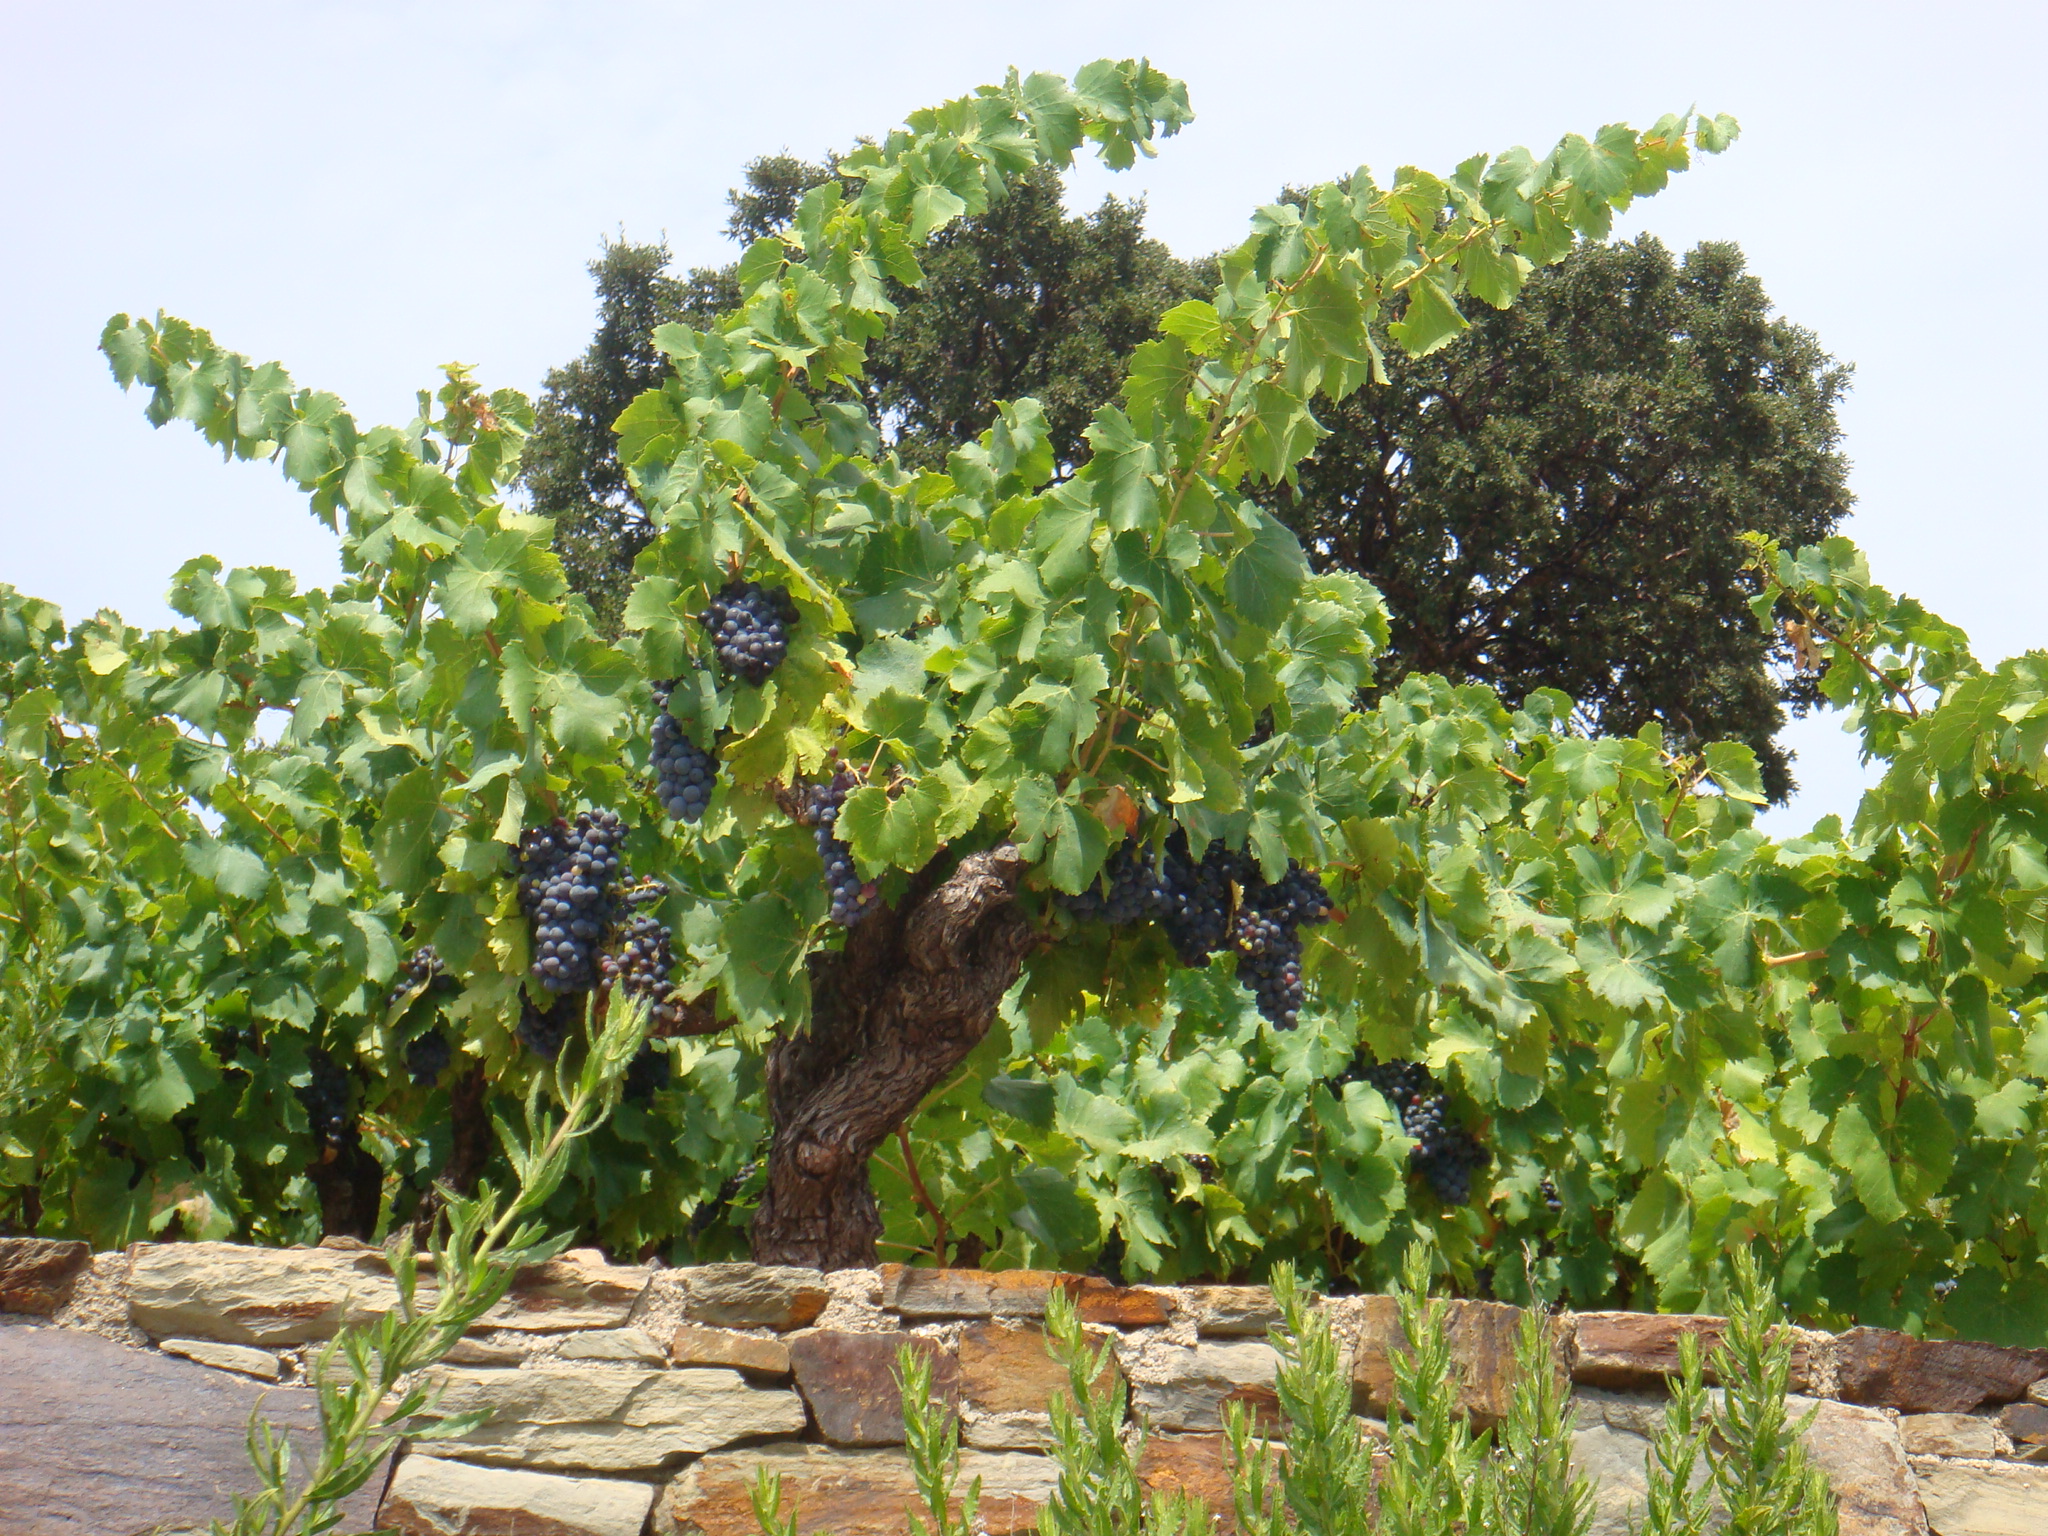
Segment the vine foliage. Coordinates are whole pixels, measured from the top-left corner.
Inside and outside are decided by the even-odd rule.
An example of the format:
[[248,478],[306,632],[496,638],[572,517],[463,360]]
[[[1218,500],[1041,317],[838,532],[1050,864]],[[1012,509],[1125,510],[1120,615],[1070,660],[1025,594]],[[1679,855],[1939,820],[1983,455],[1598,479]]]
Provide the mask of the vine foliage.
[[[1766,1244],[1801,1313],[2042,1338],[2041,1085],[2041,665],[1980,669],[1955,631],[1872,585],[1850,546],[1756,550],[1759,618],[1785,630],[1889,771],[1855,823],[1778,844],[1751,825],[1762,784],[1748,749],[1576,735],[1568,700],[1411,677],[1365,712],[1355,704],[1387,625],[1365,582],[1311,570],[1263,503],[1316,447],[1319,409],[1379,376],[1376,333],[1425,354],[1691,160],[1733,137],[1729,121],[1691,116],[1376,181],[1365,170],[1258,212],[1211,296],[1170,310],[1087,431],[1087,462],[1058,474],[1037,405],[1020,399],[936,470],[900,463],[859,399],[862,362],[933,234],[1086,146],[1125,166],[1189,120],[1181,85],[1130,61],[1009,80],[929,111],[851,157],[739,262],[740,307],[713,326],[655,333],[673,372],[619,418],[621,457],[656,525],[613,643],[564,581],[547,524],[512,497],[528,406],[454,366],[407,426],[360,428],[340,403],[172,318],[112,320],[102,341],[117,378],[236,458],[274,460],[341,540],[344,580],[302,593],[285,573],[191,562],[173,584],[180,627],[146,633],[105,612],[76,624],[10,590],[1,600],[6,1008],[29,1067],[8,1085],[0,1157],[17,1222],[115,1244],[156,1232],[303,1240],[338,1213],[372,1234],[413,1213],[474,1122],[543,1069],[518,1038],[544,997],[511,869],[524,830],[603,809],[675,938],[661,1078],[578,1148],[547,1217],[625,1250],[730,1251],[748,1209],[756,1252],[833,1265],[892,1250],[1226,1274],[1292,1256],[1314,1275],[1382,1276],[1423,1229],[1464,1284],[1510,1296],[1698,1300],[1724,1245]],[[1156,923],[1113,928],[1064,909],[1129,841],[1156,852],[1178,831],[1193,851],[1221,842],[1278,884],[1293,861],[1322,877],[1333,920],[1305,931],[1300,1028],[1265,1027],[1226,959],[1184,969]],[[1450,1207],[1414,1177],[1397,1107],[1348,1070],[1359,1053],[1424,1065],[1493,1156],[1468,1205]],[[698,614],[735,581],[787,595],[786,649],[759,685],[721,672]],[[677,822],[655,800],[649,740],[661,710],[718,771],[701,820]],[[806,789],[842,784],[833,830],[862,886],[832,923]],[[318,1136],[302,1098],[338,1069],[357,1150]],[[453,1065],[414,1084],[407,1049],[432,1028],[459,1041]],[[390,989],[419,945],[432,944],[449,985]]]

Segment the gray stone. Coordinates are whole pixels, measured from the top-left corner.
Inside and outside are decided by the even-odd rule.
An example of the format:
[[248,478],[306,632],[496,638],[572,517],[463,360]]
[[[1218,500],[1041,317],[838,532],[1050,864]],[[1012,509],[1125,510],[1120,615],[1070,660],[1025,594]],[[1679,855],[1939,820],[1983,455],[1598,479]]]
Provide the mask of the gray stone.
[[527,1357],[529,1341],[514,1342],[466,1337],[456,1341],[443,1360],[446,1364],[501,1367],[517,1366]]
[[819,1271],[804,1268],[731,1263],[691,1267],[674,1272],[667,1278],[682,1285],[685,1317],[690,1321],[728,1328],[767,1327],[781,1332],[807,1326],[816,1320],[832,1297]]
[[1898,1424],[1904,1449],[1908,1455],[1978,1458],[1992,1458],[2000,1453],[1999,1435],[1994,1420],[1967,1414],[1935,1413],[1902,1416]]
[[84,1242],[26,1237],[0,1238],[0,1312],[48,1315],[60,1307],[68,1295],[72,1281],[91,1262],[91,1247]]
[[407,1536],[640,1536],[657,1490],[650,1484],[606,1479],[574,1478],[495,1467],[480,1467],[443,1458],[414,1455],[400,1463],[379,1515],[379,1525]]
[[1202,1343],[1192,1346],[1156,1345],[1141,1352],[1128,1366],[1135,1406],[1151,1427],[1170,1432],[1216,1432],[1222,1428],[1225,1402],[1244,1401],[1262,1423],[1272,1425],[1277,1415],[1275,1384],[1278,1356],[1269,1344],[1248,1341],[1240,1343]]
[[2007,1464],[1995,1467],[1975,1467],[1925,1462],[1919,1470],[1919,1492],[1933,1536],[2048,1536],[2048,1468]]
[[[1882,1411],[1823,1401],[1804,1441],[1815,1466],[1826,1475],[1841,1504],[1840,1529],[1844,1536],[1926,1536],[1913,1474],[1896,1426]],[[1661,1401],[1585,1390],[1574,1399],[1574,1461],[1595,1483],[1596,1515],[1593,1536],[1620,1536],[1642,1517],[1647,1487],[1644,1459],[1664,1417]],[[1788,1410],[1795,1420],[1817,1404],[1796,1395],[1788,1398]]]
[[[230,1374],[79,1331],[0,1324],[0,1532],[7,1536],[134,1536],[155,1530],[200,1528],[231,1513],[233,1496],[258,1491],[244,1441],[251,1409],[260,1402],[264,1416],[291,1436],[299,1465],[306,1465],[317,1447],[317,1406],[312,1391],[262,1386]],[[385,1478],[381,1472],[345,1504],[347,1530],[371,1529]]]
[[641,1328],[628,1327],[616,1329],[594,1330],[573,1334],[564,1339],[559,1348],[560,1358],[567,1360],[584,1360],[663,1365],[667,1360],[666,1352]]
[[[396,1305],[396,1288],[383,1252],[363,1245],[273,1250],[221,1243],[137,1244],[130,1277],[130,1312],[133,1322],[153,1336],[199,1337],[240,1344],[276,1346],[325,1340],[344,1323],[373,1321]],[[573,1250],[546,1264],[520,1272],[508,1297],[476,1324],[478,1330],[544,1331],[621,1326],[645,1288],[647,1269],[608,1265],[596,1250]],[[422,1309],[432,1305],[435,1293],[431,1278],[423,1275],[415,1301]]]
[[1216,1286],[1188,1287],[1183,1293],[1193,1314],[1199,1334],[1203,1336],[1265,1338],[1269,1328],[1279,1324],[1280,1315],[1269,1288],[1260,1286]]
[[276,1381],[282,1372],[279,1356],[270,1351],[206,1340],[164,1339],[157,1346],[165,1353],[182,1357],[218,1369],[234,1371],[268,1381]]
[[436,1367],[428,1379],[443,1390],[437,1409],[451,1415],[489,1408],[493,1417],[465,1437],[419,1443],[416,1452],[488,1463],[554,1469],[636,1472],[658,1471],[671,1457],[711,1450],[755,1436],[797,1434],[806,1426],[804,1402],[792,1391],[751,1387],[734,1371],[714,1369],[631,1371],[596,1365],[544,1363],[515,1371]]

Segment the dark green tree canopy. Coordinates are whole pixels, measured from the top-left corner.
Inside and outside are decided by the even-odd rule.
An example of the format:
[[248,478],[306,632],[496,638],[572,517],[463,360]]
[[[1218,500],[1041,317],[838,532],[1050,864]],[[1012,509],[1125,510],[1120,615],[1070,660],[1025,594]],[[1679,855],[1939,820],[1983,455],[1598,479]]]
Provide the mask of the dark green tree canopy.
[[1710,242],[1679,260],[1652,236],[1626,244],[1589,245],[1533,276],[1513,311],[1481,311],[1462,340],[1420,360],[1388,348],[1389,388],[1358,392],[1320,415],[1331,432],[1279,508],[1319,565],[1366,574],[1388,599],[1394,648],[1381,662],[1383,685],[1413,671],[1488,682],[1516,701],[1543,686],[1571,694],[1592,729],[1623,735],[1660,720],[1676,746],[1733,736],[1758,751],[1771,797],[1782,800],[1792,787],[1788,754],[1772,740],[1784,719],[1786,655],[1753,621],[1742,577],[1744,530],[1803,546],[1830,535],[1851,504],[1835,409],[1849,377],[1808,331],[1779,318],[1735,245]]

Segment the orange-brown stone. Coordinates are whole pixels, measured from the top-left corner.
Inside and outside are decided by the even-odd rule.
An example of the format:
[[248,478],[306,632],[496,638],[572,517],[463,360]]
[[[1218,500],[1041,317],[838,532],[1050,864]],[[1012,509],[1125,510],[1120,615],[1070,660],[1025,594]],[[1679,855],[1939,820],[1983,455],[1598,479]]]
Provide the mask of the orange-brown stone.
[[[1707,1381],[1718,1381],[1710,1363],[1727,1325],[1721,1317],[1621,1312],[1578,1313],[1573,1319],[1575,1351],[1571,1374],[1576,1383],[1617,1391],[1655,1390],[1680,1373],[1679,1340],[1688,1333],[1698,1334]],[[1791,1389],[1803,1393],[1812,1390],[1814,1375],[1814,1349],[1811,1339],[1796,1332],[1791,1335]]]
[[[963,1405],[980,1413],[1046,1412],[1055,1397],[1072,1402],[1068,1369],[1049,1354],[1045,1332],[1034,1326],[986,1322],[967,1325],[962,1331],[956,1351],[959,1391]],[[1097,1391],[1106,1390],[1118,1373],[1113,1355],[1094,1385]],[[1101,1344],[1100,1338],[1090,1341],[1095,1348]]]
[[2007,1348],[1955,1340],[1924,1340],[1882,1328],[1857,1327],[1839,1337],[1839,1396],[1845,1401],[1894,1409],[1902,1413],[1969,1412],[1985,1404],[2003,1404],[2025,1396],[2033,1383],[2048,1377],[2048,1350]]
[[82,1241],[21,1237],[0,1239],[0,1311],[48,1315],[62,1305],[74,1277],[90,1263],[91,1249]]
[[1082,1321],[1121,1328],[1156,1326],[1171,1320],[1171,1294],[1145,1287],[1117,1287],[1102,1279],[1031,1270],[997,1271],[932,1269],[890,1264],[882,1266],[883,1307],[904,1317],[924,1320],[990,1318],[1043,1318],[1051,1290],[1058,1285],[1070,1294]]
[[896,1446],[904,1443],[901,1396],[895,1373],[900,1351],[906,1345],[933,1357],[933,1398],[956,1409],[961,1399],[957,1358],[923,1337],[889,1334],[818,1331],[797,1336],[788,1344],[796,1383],[823,1438],[834,1445],[850,1447]]
[[[1459,1375],[1458,1405],[1482,1427],[1499,1422],[1508,1412],[1515,1378],[1515,1355],[1522,1310],[1502,1303],[1454,1300],[1442,1303],[1453,1367]],[[1354,1366],[1354,1397],[1360,1412],[1384,1419],[1394,1390],[1393,1351],[1407,1349],[1408,1341],[1400,1326],[1396,1301],[1390,1296],[1363,1297],[1362,1323]],[[1568,1384],[1567,1330],[1550,1323],[1551,1359],[1562,1387]]]
[[[788,1510],[793,1507],[800,1536],[901,1536],[909,1527],[909,1512],[920,1506],[907,1456],[898,1450],[848,1450],[806,1444],[706,1456],[679,1473],[658,1506],[654,1529],[662,1536],[759,1536],[751,1500],[757,1474],[763,1467],[781,1479]],[[962,1454],[960,1487],[981,1478],[980,1525],[992,1536],[1021,1536],[1034,1528],[1038,1515],[1056,1480],[1056,1468],[1048,1458],[1024,1453],[969,1452]]]
[[677,1328],[669,1346],[670,1362],[679,1366],[723,1366],[762,1376],[787,1377],[792,1369],[790,1346],[785,1341],[725,1331],[686,1323]]

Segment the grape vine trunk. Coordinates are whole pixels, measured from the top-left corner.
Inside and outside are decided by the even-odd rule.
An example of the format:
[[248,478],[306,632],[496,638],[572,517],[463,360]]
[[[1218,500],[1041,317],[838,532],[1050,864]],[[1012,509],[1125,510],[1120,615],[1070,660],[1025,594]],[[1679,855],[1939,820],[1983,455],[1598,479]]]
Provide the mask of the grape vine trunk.
[[871,1156],[981,1042],[1039,936],[1013,902],[1026,863],[1008,843],[962,858],[948,876],[937,859],[920,870],[901,904],[879,906],[853,929],[842,949],[814,951],[808,959],[814,1007],[808,1028],[778,1037],[767,1055],[766,1082],[774,1136],[766,1188],[750,1231],[755,1262],[829,1269],[874,1266],[882,1223],[867,1171]]

